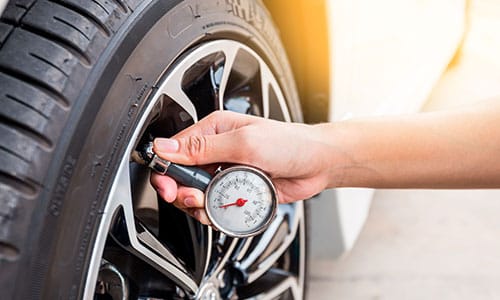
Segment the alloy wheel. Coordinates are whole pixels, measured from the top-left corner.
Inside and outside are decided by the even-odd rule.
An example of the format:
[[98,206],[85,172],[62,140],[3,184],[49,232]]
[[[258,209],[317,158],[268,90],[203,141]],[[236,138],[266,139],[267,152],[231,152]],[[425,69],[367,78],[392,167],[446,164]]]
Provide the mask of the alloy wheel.
[[168,69],[156,85],[127,145],[126,150],[119,164],[98,229],[85,286],[85,298],[110,299],[146,298],[174,299],[301,299],[303,295],[305,258],[305,232],[303,203],[281,204],[277,216],[265,232],[252,238],[232,238],[199,223],[184,213],[160,199],[149,183],[149,170],[132,162],[129,157],[132,151],[141,140],[153,137],[168,137],[196,122],[214,110],[230,110],[290,122],[287,104],[275,75],[266,62],[258,53],[242,43],[230,40],[208,41],[187,51]]

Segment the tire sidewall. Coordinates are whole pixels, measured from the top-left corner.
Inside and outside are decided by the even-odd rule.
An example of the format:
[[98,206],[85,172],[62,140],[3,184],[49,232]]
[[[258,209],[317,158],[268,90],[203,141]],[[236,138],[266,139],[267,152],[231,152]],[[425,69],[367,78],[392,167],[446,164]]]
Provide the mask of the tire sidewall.
[[65,152],[59,169],[55,176],[56,180],[43,196],[41,203],[36,211],[46,212],[36,226],[41,229],[38,240],[34,243],[35,254],[25,276],[29,277],[41,287],[43,298],[54,299],[81,298],[87,270],[98,228],[106,202],[106,198],[129,139],[158,82],[181,54],[201,43],[218,39],[233,39],[244,43],[262,56],[275,73],[289,106],[290,113],[294,121],[302,121],[295,87],[285,54],[273,25],[266,11],[260,4],[253,2],[242,4],[230,1],[217,5],[217,1],[193,1],[184,1],[171,9],[172,5],[154,1],[137,9],[130,18],[134,18],[103,54],[93,71],[94,77],[88,81],[95,81],[95,85],[85,92],[86,98],[79,99],[83,107],[79,116],[72,121],[74,128],[68,136],[69,146]]

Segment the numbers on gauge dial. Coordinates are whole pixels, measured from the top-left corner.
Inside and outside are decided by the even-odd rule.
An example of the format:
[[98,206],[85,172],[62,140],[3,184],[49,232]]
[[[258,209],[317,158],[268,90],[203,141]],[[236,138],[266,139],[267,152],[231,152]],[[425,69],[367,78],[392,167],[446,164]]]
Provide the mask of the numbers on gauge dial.
[[272,213],[274,195],[268,183],[259,175],[248,171],[234,171],[224,175],[215,182],[208,194],[208,207],[213,222],[227,230],[238,233],[243,233],[248,232],[260,227],[269,220]]

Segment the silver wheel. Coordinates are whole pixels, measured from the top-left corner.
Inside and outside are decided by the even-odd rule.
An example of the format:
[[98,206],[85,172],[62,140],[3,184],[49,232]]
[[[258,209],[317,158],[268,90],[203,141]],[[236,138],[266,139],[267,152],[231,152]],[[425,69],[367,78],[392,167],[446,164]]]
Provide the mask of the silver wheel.
[[204,43],[190,50],[179,58],[158,83],[129,140],[112,185],[98,229],[85,284],[84,298],[111,299],[144,298],[177,299],[281,299],[302,299],[304,284],[305,244],[304,212],[302,203],[280,205],[277,217],[265,232],[253,238],[231,238],[202,225],[157,197],[156,193],[149,184],[149,170],[130,161],[130,153],[144,136],[170,136],[183,129],[215,110],[229,110],[287,121],[291,121],[285,98],[275,76],[264,60],[253,50],[241,43],[230,40],[218,40]]

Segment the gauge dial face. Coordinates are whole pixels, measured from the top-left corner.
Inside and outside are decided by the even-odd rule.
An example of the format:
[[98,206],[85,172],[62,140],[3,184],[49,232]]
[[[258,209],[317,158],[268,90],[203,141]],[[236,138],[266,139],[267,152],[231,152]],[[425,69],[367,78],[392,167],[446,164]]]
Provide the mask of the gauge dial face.
[[248,167],[233,167],[227,169],[216,175],[207,189],[206,198],[206,207],[207,213],[213,225],[221,231],[231,236],[242,237],[256,234],[261,231],[268,225],[275,213],[277,202],[275,190],[270,180],[263,174],[259,171]]

